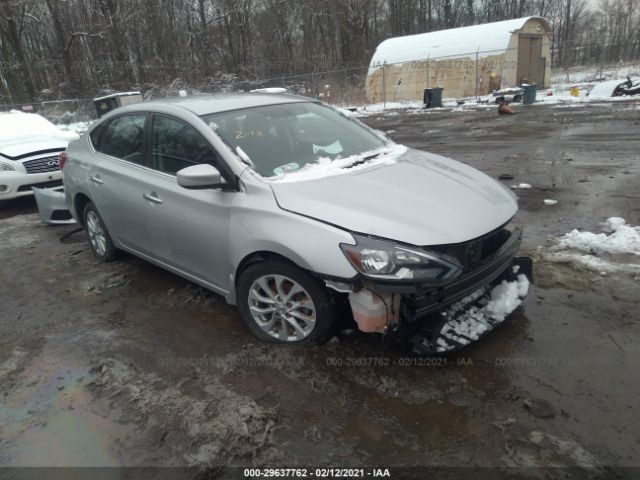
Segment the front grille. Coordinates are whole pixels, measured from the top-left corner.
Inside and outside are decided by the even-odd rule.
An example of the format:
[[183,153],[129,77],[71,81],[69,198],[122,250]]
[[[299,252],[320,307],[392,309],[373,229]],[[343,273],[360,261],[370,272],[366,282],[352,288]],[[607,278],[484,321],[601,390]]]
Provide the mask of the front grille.
[[[459,259],[467,271],[459,278],[446,286],[432,288],[413,294],[403,295],[403,302],[401,306],[401,312],[405,319],[412,320],[423,318],[474,292],[483,286],[488,285],[505,272],[517,254],[521,241],[522,233],[520,229],[516,229],[512,232],[506,229],[500,229],[471,242],[481,242],[474,247],[480,250],[480,254],[474,254],[470,262],[462,263],[462,255],[469,252],[465,249],[461,249]],[[470,242],[466,242],[455,247],[464,246]],[[477,261],[475,257],[483,257]],[[448,251],[452,256],[453,251]]]
[[58,156],[52,156],[48,157],[31,160],[24,161],[23,164],[28,174],[42,173],[55,171],[59,171]]
[[43,188],[50,188],[62,186],[63,184],[62,179],[50,181],[31,184],[25,185],[20,186],[17,191],[21,192],[22,191],[30,191],[32,187]]
[[483,264],[487,259],[494,255],[507,240],[511,236],[511,232],[505,228],[500,228],[474,240],[456,244],[433,246],[427,248],[453,257],[458,260],[463,267],[463,271],[466,273],[473,271]]

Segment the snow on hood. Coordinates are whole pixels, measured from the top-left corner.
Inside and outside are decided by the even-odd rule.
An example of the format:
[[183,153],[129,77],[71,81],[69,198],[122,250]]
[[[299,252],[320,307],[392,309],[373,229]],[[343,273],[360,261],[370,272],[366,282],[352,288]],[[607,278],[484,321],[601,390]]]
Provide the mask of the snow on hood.
[[70,132],[64,132],[40,115],[15,111],[0,114],[0,154],[9,157],[17,157],[32,152],[50,149],[65,149],[69,141],[79,138],[77,134]]
[[[417,245],[433,245],[464,242],[485,234],[508,222],[518,210],[515,197],[510,190],[476,169],[441,156],[408,148],[404,153],[393,157],[393,162],[385,162],[382,157],[344,170],[340,175],[324,176],[313,181],[295,182],[271,181],[270,185],[281,208],[339,226],[348,230]],[[369,162],[381,160],[374,165]]]

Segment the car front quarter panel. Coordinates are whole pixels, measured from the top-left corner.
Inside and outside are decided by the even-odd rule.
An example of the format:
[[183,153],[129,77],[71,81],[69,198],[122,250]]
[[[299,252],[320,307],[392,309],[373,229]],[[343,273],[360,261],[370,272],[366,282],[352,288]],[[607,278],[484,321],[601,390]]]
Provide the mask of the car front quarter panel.
[[237,193],[243,196],[234,210],[230,224],[230,236],[229,240],[231,268],[232,272],[229,279],[229,293],[226,298],[229,303],[235,304],[235,285],[238,268],[246,258],[256,253],[264,252],[273,253],[286,258],[300,267],[320,276],[347,279],[353,278],[357,273],[339,248],[340,243],[355,243],[351,233],[322,222],[280,209],[277,204],[270,188],[266,184],[260,185],[249,181],[245,186],[245,192]]

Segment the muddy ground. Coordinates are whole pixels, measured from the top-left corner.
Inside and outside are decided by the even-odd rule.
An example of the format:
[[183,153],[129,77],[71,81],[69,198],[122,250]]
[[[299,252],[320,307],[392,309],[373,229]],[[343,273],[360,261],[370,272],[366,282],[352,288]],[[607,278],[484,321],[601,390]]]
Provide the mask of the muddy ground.
[[[401,143],[460,159],[492,175],[511,174],[507,184],[527,182],[534,188],[518,191],[521,209],[515,221],[525,226],[524,252],[537,256],[536,281],[525,303],[502,328],[456,355],[427,360],[384,345],[381,338],[344,332],[324,346],[310,349],[279,348],[257,342],[222,298],[131,256],[105,265],[92,258],[83,232],[60,241],[74,226],[51,227],[40,224],[33,199],[8,202],[0,207],[0,464],[14,466],[209,465],[324,465],[538,467],[553,479],[568,472],[553,469],[558,466],[587,466],[589,475],[633,478],[638,471],[611,468],[640,467],[640,293],[640,279],[545,262],[538,252],[550,235],[559,235],[578,227],[595,231],[607,216],[622,216],[632,225],[640,225],[640,103],[520,107],[518,116],[498,117],[494,107],[460,111],[400,111],[361,118]],[[545,206],[543,199],[558,200],[557,206]]]

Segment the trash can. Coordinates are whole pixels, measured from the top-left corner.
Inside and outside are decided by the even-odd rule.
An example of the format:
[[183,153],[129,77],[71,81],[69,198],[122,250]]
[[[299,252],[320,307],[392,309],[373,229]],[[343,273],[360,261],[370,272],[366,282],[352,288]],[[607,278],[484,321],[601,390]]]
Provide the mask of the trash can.
[[437,87],[435,88],[428,88],[424,90],[424,94],[423,101],[426,108],[431,108],[442,107],[442,97],[443,87]]
[[523,105],[529,105],[535,103],[537,90],[537,85],[530,85],[526,84],[522,85],[523,93]]

